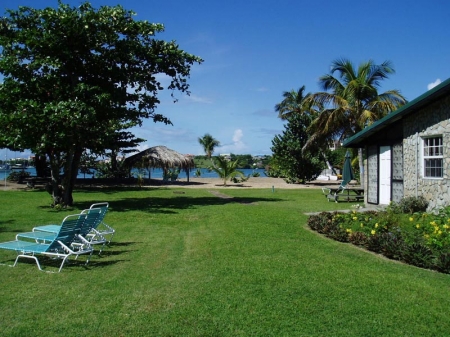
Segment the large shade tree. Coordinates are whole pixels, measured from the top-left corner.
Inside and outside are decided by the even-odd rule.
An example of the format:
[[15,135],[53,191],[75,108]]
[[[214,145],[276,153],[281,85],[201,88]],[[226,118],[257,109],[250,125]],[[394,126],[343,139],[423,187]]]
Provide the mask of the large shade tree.
[[[4,77],[0,92],[0,146],[9,148],[30,149],[38,155],[46,154],[51,162],[53,195],[56,203],[73,204],[72,191],[82,153],[87,149],[98,154],[108,149],[115,149],[119,143],[131,144],[140,142],[128,129],[141,125],[144,119],[170,124],[170,119],[154,111],[159,102],[158,93],[163,89],[188,93],[188,80],[192,64],[203,62],[200,58],[185,52],[173,41],[169,42],[156,39],[155,35],[165,30],[163,25],[134,19],[135,13],[120,6],[94,8],[87,2],[73,8],[60,2],[57,8],[34,9],[27,7],[7,11],[5,16],[0,19],[0,72]],[[165,89],[160,81],[161,76],[170,80]],[[64,180],[58,174],[63,166]]]
[[[339,141],[355,134],[382,117],[404,105],[407,101],[401,94],[399,90],[389,90],[382,93],[378,92],[382,82],[395,72],[391,63],[387,60],[378,66],[371,60],[361,63],[356,69],[349,59],[336,59],[332,64],[330,73],[321,77],[319,84],[324,91],[312,94],[306,99],[311,106],[323,108],[309,128],[311,135],[303,149],[311,149],[315,143],[328,139],[335,141]],[[362,155],[361,148],[359,154],[361,180],[363,184]]]

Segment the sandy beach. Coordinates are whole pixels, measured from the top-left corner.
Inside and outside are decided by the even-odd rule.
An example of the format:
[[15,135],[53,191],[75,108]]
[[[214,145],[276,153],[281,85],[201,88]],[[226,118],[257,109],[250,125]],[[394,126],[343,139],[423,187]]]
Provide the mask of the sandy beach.
[[250,179],[244,182],[236,184],[230,181],[227,181],[227,185],[223,187],[223,180],[219,178],[190,178],[188,183],[187,179],[180,179],[180,180],[170,184],[164,185],[162,186],[173,187],[198,188],[222,188],[226,189],[235,188],[277,188],[288,189],[311,188],[318,187],[318,184],[288,184],[281,178],[269,178],[251,177]]
[[277,189],[292,189],[315,188],[320,188],[326,185],[339,185],[341,181],[315,181],[305,184],[287,184],[282,178],[256,177],[251,177],[250,179],[242,183],[235,183],[228,181],[226,186],[223,186],[223,180],[219,178],[190,178],[188,183],[187,179],[181,179],[172,183],[158,185],[164,187],[172,187],[195,188],[207,188],[230,189],[255,188],[270,189],[274,188]]

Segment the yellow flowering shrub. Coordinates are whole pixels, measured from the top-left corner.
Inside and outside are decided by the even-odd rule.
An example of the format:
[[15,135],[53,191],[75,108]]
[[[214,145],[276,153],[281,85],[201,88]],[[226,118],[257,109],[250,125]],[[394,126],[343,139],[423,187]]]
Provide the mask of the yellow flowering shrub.
[[319,216],[311,216],[308,223],[311,228],[333,239],[354,244],[384,255],[389,258],[398,260],[421,267],[433,269],[450,274],[450,206],[436,214],[421,212],[404,214],[388,209],[384,211],[374,211],[358,212],[354,210],[346,213],[340,213],[336,212],[331,215],[325,212]]

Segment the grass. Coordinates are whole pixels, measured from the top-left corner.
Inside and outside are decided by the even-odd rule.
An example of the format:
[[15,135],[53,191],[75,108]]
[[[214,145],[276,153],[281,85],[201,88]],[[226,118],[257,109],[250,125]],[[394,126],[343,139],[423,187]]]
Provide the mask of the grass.
[[[105,220],[118,231],[113,241],[101,257],[94,256],[87,267],[77,260],[57,274],[39,272],[35,265],[24,261],[14,268],[0,266],[0,304],[2,336],[51,336],[72,335],[111,336],[444,336],[450,331],[450,320],[447,313],[450,303],[450,276],[416,268],[386,259],[346,244],[327,239],[307,229],[305,212],[350,208],[350,204],[327,202],[319,190],[295,190],[219,189],[234,199],[219,198],[206,189],[93,189],[74,192],[76,207],[71,210],[57,211],[49,207],[50,201],[48,194],[38,191],[0,191],[0,241],[12,240],[17,232],[28,231],[33,225],[60,222],[65,215],[74,213],[95,202],[109,201],[111,210]],[[12,263],[16,255],[0,250],[0,262]],[[55,266],[45,263],[46,270],[55,270]]]

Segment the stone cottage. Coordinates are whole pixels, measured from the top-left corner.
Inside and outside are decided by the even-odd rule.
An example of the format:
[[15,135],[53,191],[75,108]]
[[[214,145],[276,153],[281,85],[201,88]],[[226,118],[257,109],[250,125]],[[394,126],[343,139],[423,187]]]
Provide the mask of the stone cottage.
[[429,202],[429,209],[450,205],[450,78],[442,83],[348,139],[343,143],[344,147],[365,148],[364,175],[365,202],[374,205],[386,205],[393,201],[399,202],[402,197],[415,196],[424,196]]

